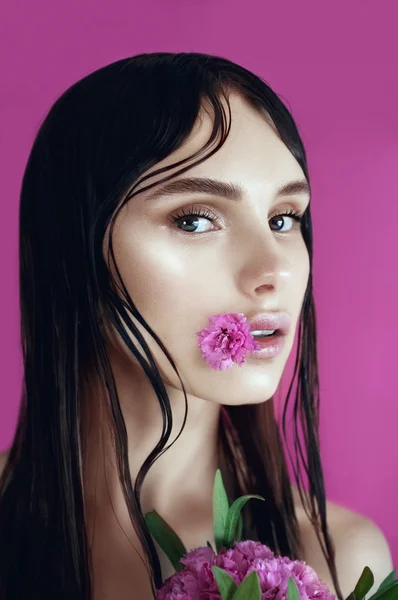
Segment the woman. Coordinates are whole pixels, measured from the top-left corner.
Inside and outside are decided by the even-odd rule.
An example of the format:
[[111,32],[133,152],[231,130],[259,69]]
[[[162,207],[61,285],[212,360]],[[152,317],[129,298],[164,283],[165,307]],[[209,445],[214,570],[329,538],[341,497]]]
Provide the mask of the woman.
[[[375,571],[377,584],[391,569],[389,550],[382,532],[368,519],[326,501],[318,438],[318,384],[315,311],[312,290],[312,235],[309,179],[305,151],[293,119],[281,100],[260,78],[226,59],[202,54],[155,53],[120,60],[94,72],[69,88],[55,103],[36,136],[23,179],[20,210],[20,275],[24,387],[17,431],[5,465],[0,488],[0,588],[3,599],[150,599],[172,569],[145,526],[144,515],[155,508],[173,528],[188,548],[204,545],[212,536],[212,492],[215,470],[220,466],[230,499],[249,492],[263,495],[265,502],[250,501],[245,507],[243,538],[260,540],[278,553],[307,561],[341,598],[350,592],[366,563]],[[247,357],[245,364],[222,371],[212,369],[202,357],[195,336],[214,314],[241,312],[251,325],[261,313],[282,314],[288,319],[282,351],[272,358]],[[291,487],[274,411],[274,396],[293,345],[297,326],[295,437],[301,420],[306,445],[296,446],[297,459],[308,474],[308,493],[304,492],[295,460],[296,485]]]

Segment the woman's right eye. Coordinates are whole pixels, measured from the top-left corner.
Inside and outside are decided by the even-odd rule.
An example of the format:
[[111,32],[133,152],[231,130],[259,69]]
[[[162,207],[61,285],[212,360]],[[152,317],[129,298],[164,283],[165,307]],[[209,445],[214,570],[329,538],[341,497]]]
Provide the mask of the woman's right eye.
[[211,222],[217,221],[218,217],[208,209],[204,210],[200,208],[192,207],[186,210],[184,209],[178,213],[170,216],[171,223],[177,223],[181,222],[182,227],[186,227],[188,229],[182,229],[179,227],[183,232],[188,233],[204,233],[211,230],[211,228],[208,228],[201,231],[197,231],[198,224],[201,220]]

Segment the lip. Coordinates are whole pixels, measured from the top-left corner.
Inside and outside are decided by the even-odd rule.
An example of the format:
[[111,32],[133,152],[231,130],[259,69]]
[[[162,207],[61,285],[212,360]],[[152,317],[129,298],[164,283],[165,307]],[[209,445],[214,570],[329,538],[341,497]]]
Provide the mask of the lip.
[[292,320],[288,313],[282,312],[278,312],[276,313],[259,313],[250,318],[247,318],[247,321],[250,326],[250,331],[259,330],[278,330],[278,334],[274,338],[283,337],[291,330]]
[[249,358],[258,359],[270,359],[275,357],[282,353],[285,346],[285,342],[286,338],[284,334],[278,333],[271,337],[262,339],[255,338],[256,342],[260,345],[260,349],[258,350],[251,351],[248,355]]
[[260,345],[260,349],[249,352],[248,358],[259,359],[271,359],[281,354],[285,346],[285,336],[289,333],[292,324],[292,320],[289,314],[284,312],[276,312],[274,313],[258,313],[252,317],[247,319],[251,331],[258,330],[277,330],[277,333],[268,338],[254,338],[256,342]]

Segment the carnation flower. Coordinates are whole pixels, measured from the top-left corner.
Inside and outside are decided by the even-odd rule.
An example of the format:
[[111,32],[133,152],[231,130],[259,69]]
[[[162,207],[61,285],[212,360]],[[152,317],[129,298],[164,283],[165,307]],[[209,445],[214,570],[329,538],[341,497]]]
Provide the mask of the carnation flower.
[[243,313],[226,313],[224,314],[216,314],[209,318],[210,326],[196,333],[198,340],[198,346],[201,350],[203,357],[210,366],[216,370],[225,370],[231,367],[235,363],[241,366],[245,363],[245,353],[262,348],[256,341],[251,334],[250,327]]
[[186,567],[181,571],[174,574],[166,580],[156,596],[156,600],[222,600],[212,569],[213,565],[217,566],[229,574],[238,586],[251,572],[256,571],[259,576],[262,600],[287,600],[288,578],[292,577],[298,588],[301,600],[331,600],[335,598],[312,568],[301,561],[293,561],[286,557],[276,557],[268,547],[258,542],[252,541],[233,542],[233,548],[223,548],[217,554],[209,547],[198,548],[187,553],[180,561]]
[[[145,514],[146,524],[157,542],[170,560],[176,572],[164,582],[161,588],[157,591],[156,600],[333,600],[334,596],[312,568],[303,561],[277,556],[267,546],[255,541],[241,541],[243,523],[241,513],[242,508],[249,499],[265,499],[260,495],[246,495],[237,499],[230,505],[222,480],[221,471],[217,468],[213,491],[213,518],[216,553],[208,541],[206,546],[188,551],[177,535],[155,510]],[[395,568],[382,582],[377,590],[368,600],[398,600],[398,585]],[[374,575],[366,565],[353,591],[346,600],[365,600],[367,594],[374,584]]]

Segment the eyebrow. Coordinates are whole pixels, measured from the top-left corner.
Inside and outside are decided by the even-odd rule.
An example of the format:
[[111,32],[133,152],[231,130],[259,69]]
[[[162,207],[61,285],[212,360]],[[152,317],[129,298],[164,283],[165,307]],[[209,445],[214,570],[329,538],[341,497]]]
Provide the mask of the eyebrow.
[[[146,197],[145,201],[154,199],[160,197],[167,197],[179,194],[203,194],[215,196],[221,196],[236,201],[241,201],[244,195],[244,190],[239,184],[207,178],[184,178],[172,181],[159,188]],[[284,196],[290,196],[304,193],[310,196],[311,192],[307,180],[296,180],[283,185],[276,190],[275,197]]]

